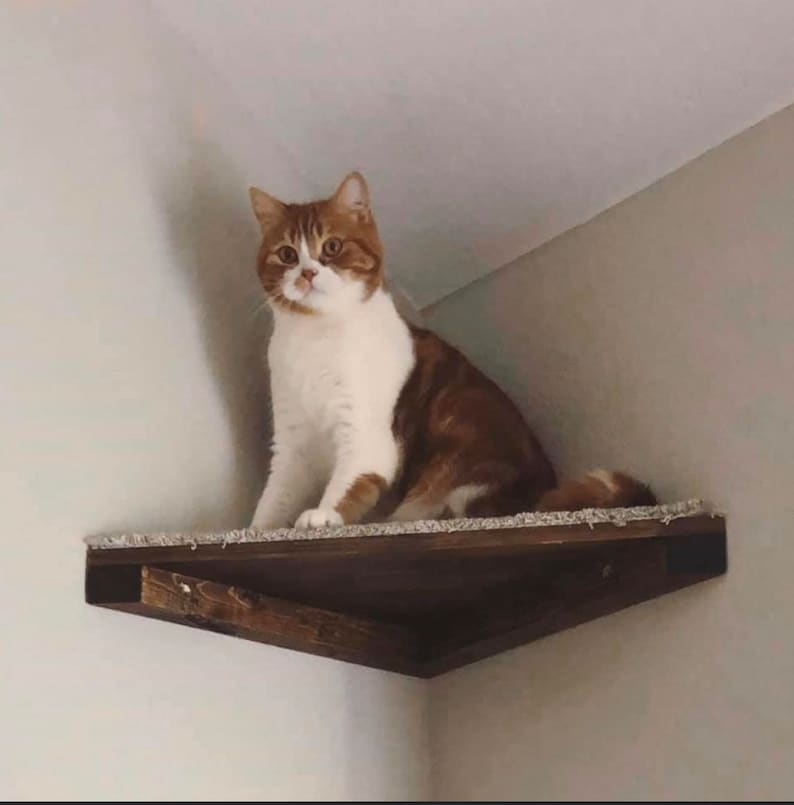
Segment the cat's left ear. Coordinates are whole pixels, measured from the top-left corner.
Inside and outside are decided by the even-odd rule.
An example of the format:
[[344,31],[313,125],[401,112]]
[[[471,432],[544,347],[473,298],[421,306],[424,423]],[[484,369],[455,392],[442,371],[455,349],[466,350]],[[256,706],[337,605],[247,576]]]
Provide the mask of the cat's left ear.
[[358,172],[352,172],[345,177],[331,199],[334,206],[342,212],[359,216],[368,216],[370,212],[370,199],[367,184],[363,176]]

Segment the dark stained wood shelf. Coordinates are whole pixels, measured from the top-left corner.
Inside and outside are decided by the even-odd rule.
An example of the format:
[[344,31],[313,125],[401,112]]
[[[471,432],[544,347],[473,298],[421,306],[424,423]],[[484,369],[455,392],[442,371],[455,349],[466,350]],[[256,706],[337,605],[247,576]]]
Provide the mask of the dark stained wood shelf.
[[726,523],[721,516],[697,515],[669,521],[640,520],[620,526],[609,523],[542,526],[469,531],[274,541],[173,547],[88,548],[85,598],[91,604],[410,675],[430,677],[726,572]]

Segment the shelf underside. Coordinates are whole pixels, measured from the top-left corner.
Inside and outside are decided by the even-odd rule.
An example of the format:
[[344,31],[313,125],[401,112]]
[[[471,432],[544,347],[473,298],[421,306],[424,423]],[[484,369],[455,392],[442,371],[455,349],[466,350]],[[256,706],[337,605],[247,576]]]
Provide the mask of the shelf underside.
[[643,519],[617,525],[611,522],[495,528],[462,531],[400,534],[292,539],[105,549],[88,548],[85,597],[89,603],[378,668],[429,677],[677,589],[720,575],[726,571],[725,520],[717,516],[697,514],[666,521]]

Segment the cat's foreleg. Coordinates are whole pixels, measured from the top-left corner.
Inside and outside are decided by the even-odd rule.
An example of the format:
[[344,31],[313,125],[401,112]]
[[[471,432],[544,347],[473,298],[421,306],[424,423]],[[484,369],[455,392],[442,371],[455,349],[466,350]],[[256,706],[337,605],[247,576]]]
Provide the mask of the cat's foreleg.
[[302,511],[316,499],[321,489],[321,484],[312,468],[313,462],[302,445],[288,443],[275,448],[271,464],[271,470],[251,523],[252,527],[264,529],[271,529],[291,526]]
[[346,435],[340,441],[335,469],[317,508],[304,511],[296,522],[296,528],[314,528],[359,522],[376,504],[384,491],[394,479],[398,461],[398,449],[389,429],[384,433],[374,433],[370,430]]

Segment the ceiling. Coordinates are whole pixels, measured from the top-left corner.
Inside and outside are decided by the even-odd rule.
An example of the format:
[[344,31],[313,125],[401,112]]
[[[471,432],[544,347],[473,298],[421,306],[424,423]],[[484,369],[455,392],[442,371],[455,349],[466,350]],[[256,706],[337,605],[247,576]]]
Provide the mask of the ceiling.
[[[155,10],[213,66],[240,103],[250,108],[262,128],[263,159],[250,181],[287,200],[329,193],[345,172],[360,168],[369,179],[392,274],[419,305],[426,305],[480,277],[617,202],[760,119],[794,101],[794,3],[789,0],[598,0],[398,0],[233,0],[152,0]],[[302,186],[270,186],[266,167],[274,159],[289,160]]]

